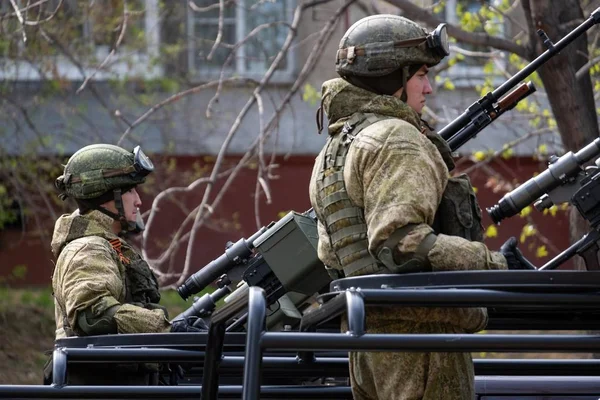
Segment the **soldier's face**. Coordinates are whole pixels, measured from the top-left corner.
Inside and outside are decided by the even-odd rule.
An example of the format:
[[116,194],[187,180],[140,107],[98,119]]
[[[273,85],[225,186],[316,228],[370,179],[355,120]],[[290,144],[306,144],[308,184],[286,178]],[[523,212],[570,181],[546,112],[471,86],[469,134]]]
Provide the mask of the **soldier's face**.
[[[406,103],[418,113],[421,114],[426,101],[425,95],[432,93],[432,88],[427,75],[429,70],[430,69],[424,64],[406,83],[407,98]],[[393,96],[399,97],[402,95],[404,88],[400,88]]]
[[[121,194],[123,204],[124,212],[125,216],[128,221],[135,222],[138,210],[142,203],[139,195],[135,188],[133,188],[128,191]],[[118,213],[118,211],[116,208],[114,200],[112,200],[102,205],[102,206],[111,212]]]
[[124,211],[126,219],[135,223],[138,210],[142,203],[139,195],[136,189],[133,188],[128,191],[122,194],[122,198]]

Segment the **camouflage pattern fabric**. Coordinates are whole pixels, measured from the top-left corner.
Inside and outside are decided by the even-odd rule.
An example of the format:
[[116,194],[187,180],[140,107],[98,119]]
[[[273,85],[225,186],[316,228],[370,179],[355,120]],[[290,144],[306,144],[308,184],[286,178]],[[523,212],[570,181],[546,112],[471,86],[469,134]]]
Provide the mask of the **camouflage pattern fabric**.
[[[398,229],[409,224],[416,224],[416,228],[399,242],[397,251],[402,254],[414,253],[423,239],[433,231],[432,224],[449,180],[448,168],[436,146],[423,134],[419,115],[401,100],[393,96],[377,95],[352,85],[340,78],[325,82],[322,89],[323,106],[330,122],[329,133],[334,134],[342,129],[344,122],[357,112],[396,117],[377,122],[363,129],[352,143],[345,161],[344,180],[348,194],[352,202],[363,209],[368,229],[368,242],[370,254],[376,254],[387,238]],[[369,356],[359,353],[350,355],[353,362],[352,376],[356,398],[405,399],[469,398],[473,383],[471,374],[464,373],[465,368],[451,370],[443,366],[470,362],[470,355],[424,354],[420,360],[414,353],[381,353]],[[367,315],[367,327],[370,332],[442,333],[450,329],[460,332],[477,332],[487,325],[487,314],[484,308],[369,308]],[[427,256],[434,271],[506,269],[505,258],[499,253],[490,251],[484,244],[456,236],[440,234]],[[319,223],[319,257],[328,267],[342,269],[330,247],[326,229]],[[413,370],[444,371],[433,374],[421,374],[422,385],[403,384],[406,365],[410,365]],[[466,388],[467,392],[458,391],[467,397],[437,396],[438,389],[423,389],[429,387],[448,385],[448,380],[456,381],[451,387]],[[376,383],[365,377],[377,375],[380,384],[395,385],[397,389],[382,393],[372,391]],[[310,184],[311,203],[315,208],[317,170],[316,166]],[[316,159],[315,166],[321,165],[323,152]],[[361,390],[372,397],[360,397]],[[385,367],[373,369],[380,363]],[[423,397],[433,392],[433,396]]]
[[[374,352],[352,352],[349,356],[350,377],[354,400],[374,400],[378,399],[393,400],[471,400],[475,398],[473,385],[474,377],[474,369],[470,353],[448,353],[440,352],[426,353],[422,352],[400,353]],[[452,325],[440,323],[423,323],[398,321],[389,325],[368,330],[369,333],[442,333],[449,334],[466,333],[462,330]]]
[[[67,336],[65,329],[72,328],[75,334],[80,335],[84,334],[77,328],[78,313],[90,308],[93,314],[100,315],[113,306],[120,306],[114,316],[119,333],[151,333],[168,332],[171,326],[162,309],[146,309],[126,302],[132,298],[127,290],[128,267],[110,244],[110,240],[120,240],[128,258],[133,258],[131,247],[112,232],[113,219],[96,210],[82,215],[77,211],[70,215],[65,214],[56,221],[52,243],[52,251],[57,259],[52,281],[55,300],[56,339]],[[68,326],[64,326],[65,319]]]

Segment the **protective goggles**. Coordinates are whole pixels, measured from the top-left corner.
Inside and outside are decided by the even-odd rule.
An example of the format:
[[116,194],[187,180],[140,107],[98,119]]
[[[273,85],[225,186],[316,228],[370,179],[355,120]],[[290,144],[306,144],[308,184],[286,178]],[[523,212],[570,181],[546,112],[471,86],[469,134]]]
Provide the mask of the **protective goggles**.
[[142,150],[140,146],[136,146],[133,151],[134,157],[134,162],[133,167],[138,175],[143,177],[150,173],[154,170],[154,166],[151,160],[145,154]]
[[443,23],[437,26],[436,29],[424,37],[417,38],[399,41],[394,42],[394,47],[400,48],[415,47],[419,46],[425,42],[431,52],[441,57],[447,56],[450,54],[447,30],[447,25]]

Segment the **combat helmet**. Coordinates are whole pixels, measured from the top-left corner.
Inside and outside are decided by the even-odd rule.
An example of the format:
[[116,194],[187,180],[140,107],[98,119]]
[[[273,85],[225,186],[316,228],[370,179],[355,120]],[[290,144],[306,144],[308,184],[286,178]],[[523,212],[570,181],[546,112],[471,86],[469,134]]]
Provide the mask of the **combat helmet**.
[[[130,152],[118,146],[107,144],[96,144],[84,147],[71,156],[66,165],[63,174],[56,179],[55,185],[60,192],[59,196],[61,199],[72,198],[76,200],[78,204],[90,209],[96,209],[121,222],[122,231],[135,230],[136,224],[126,220],[122,200],[121,194],[135,186],[144,182],[146,177],[154,168],[153,164],[138,145],[132,152]],[[99,205],[99,203],[114,199],[118,214],[112,212]]]
[[409,19],[394,15],[382,14],[363,18],[352,25],[346,32],[340,42],[336,57],[336,72],[344,79],[358,86],[364,86],[364,82],[372,82],[382,77],[389,77],[395,74],[399,76],[400,87],[404,87],[408,76],[409,67],[426,65],[433,66],[439,63],[449,52],[446,24],[440,24],[433,32],[429,33],[422,27]]

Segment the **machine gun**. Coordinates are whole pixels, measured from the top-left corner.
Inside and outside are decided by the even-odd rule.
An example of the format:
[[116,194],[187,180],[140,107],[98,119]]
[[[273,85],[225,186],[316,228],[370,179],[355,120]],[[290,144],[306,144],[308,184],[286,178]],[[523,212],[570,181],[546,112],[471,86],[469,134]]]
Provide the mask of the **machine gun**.
[[[318,238],[315,213],[312,209],[304,213],[290,212],[280,220],[261,228],[248,239],[241,238],[234,244],[230,242],[226,245],[225,253],[189,277],[177,290],[183,299],[201,291],[217,277],[238,266],[246,266],[240,287],[226,301],[234,299],[246,294],[249,286],[259,286],[265,290],[268,305],[278,302],[283,313],[298,320],[302,317],[295,307],[320,290],[327,287],[331,280],[317,254]],[[194,305],[183,313],[187,316],[207,316],[206,304],[214,306],[215,293],[209,298],[203,297],[206,301]],[[234,330],[246,320],[242,317],[228,330]],[[219,298],[226,292],[222,291]],[[224,290],[221,284],[219,290]]]
[[446,140],[453,151],[457,149],[474,137],[484,128],[490,124],[503,113],[511,109],[521,100],[534,92],[535,88],[531,82],[522,83],[505,96],[512,89],[551,58],[593,26],[600,22],[600,8],[594,11],[585,21],[554,45],[543,30],[537,30],[538,35],[542,38],[547,50],[535,59],[495,90],[488,93],[470,106],[458,117],[437,133]]
[[[495,205],[487,209],[494,223],[498,224],[504,219],[515,215],[532,203],[537,210],[542,211],[552,206],[567,202],[573,204],[584,218],[590,223],[592,230],[578,241],[539,269],[554,269],[575,255],[581,255],[584,259],[588,270],[600,270],[597,254],[600,249],[598,242],[600,238],[600,157],[600,137],[577,152],[569,152],[560,157],[552,157],[549,162],[549,167],[542,173],[530,179],[512,191],[508,193]],[[585,164],[595,158],[596,166],[585,167]]]

